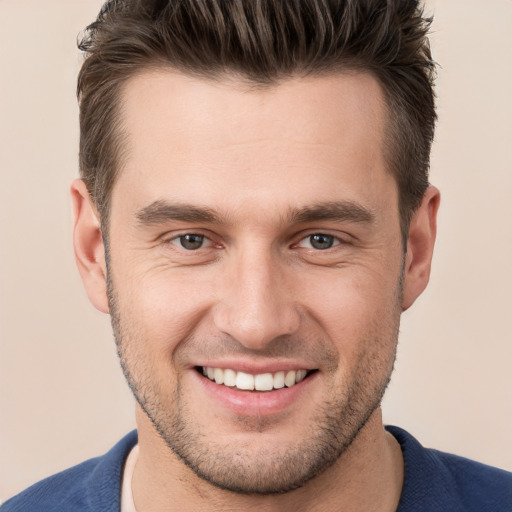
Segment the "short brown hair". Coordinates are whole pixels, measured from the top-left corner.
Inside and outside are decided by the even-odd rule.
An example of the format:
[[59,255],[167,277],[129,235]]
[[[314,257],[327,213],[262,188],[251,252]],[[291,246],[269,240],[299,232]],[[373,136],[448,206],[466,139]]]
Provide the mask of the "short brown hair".
[[303,76],[350,70],[361,70],[373,74],[382,86],[388,105],[386,148],[387,163],[398,184],[402,235],[405,242],[411,215],[420,204],[428,184],[429,159],[436,118],[433,85],[435,65],[431,57],[427,35],[432,20],[423,16],[422,9],[417,0],[109,0],[103,6],[96,21],[87,27],[78,47],[87,54],[77,81],[80,109],[80,172],[99,211],[103,224],[108,222],[111,191],[121,164],[123,147],[120,115],[120,90],[127,80],[148,67],[168,67],[197,76],[219,78],[231,72],[261,87],[294,76]]

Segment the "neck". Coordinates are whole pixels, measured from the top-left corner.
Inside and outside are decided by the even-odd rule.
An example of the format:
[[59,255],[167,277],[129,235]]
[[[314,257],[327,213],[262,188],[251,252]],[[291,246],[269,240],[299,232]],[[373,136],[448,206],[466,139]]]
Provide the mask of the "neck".
[[137,512],[157,512],[173,510],[186,511],[199,510],[203,511],[254,510],[265,512],[292,510],[300,512],[328,512],[336,510],[364,512],[368,511],[391,512],[397,509],[403,482],[403,461],[400,448],[396,440],[383,429],[381,410],[377,409],[351,444],[334,465],[299,489],[283,494],[262,496],[256,495],[241,495],[222,490],[201,479],[169,450],[143,412],[137,409],[140,454],[133,474],[132,491]]

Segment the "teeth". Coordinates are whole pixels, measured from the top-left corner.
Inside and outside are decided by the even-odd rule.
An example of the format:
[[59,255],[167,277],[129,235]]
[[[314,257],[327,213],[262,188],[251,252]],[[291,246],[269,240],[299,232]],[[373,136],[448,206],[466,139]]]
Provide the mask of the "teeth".
[[239,389],[244,390],[254,390],[254,376],[243,372],[238,372],[237,374],[235,386]]
[[273,376],[270,372],[265,374],[259,374],[254,377],[255,385],[255,389],[259,391],[268,391],[273,389]]
[[296,373],[296,381],[297,383],[303,380],[305,377],[307,373],[307,371],[305,370],[298,370]]
[[296,382],[296,372],[294,371],[288,371],[286,374],[284,382],[287,387],[289,387],[293,386]]
[[273,386],[275,389],[279,389],[284,387],[285,385],[285,373],[284,371],[280,371],[274,374],[274,381]]
[[236,379],[237,375],[235,371],[230,369],[226,369],[225,371],[224,369],[224,385],[231,387],[234,387],[236,384]]
[[216,383],[219,384],[223,384],[224,382],[224,373],[222,369],[216,368],[214,371],[214,378]]
[[235,387],[241,390],[246,390],[269,391],[273,389],[280,389],[284,387],[290,387],[302,381],[307,376],[307,370],[304,369],[287,371],[279,371],[273,374],[267,373],[254,375],[243,372],[230,369],[226,369],[207,367],[203,367],[202,372],[206,377],[218,384],[222,384],[229,387]]

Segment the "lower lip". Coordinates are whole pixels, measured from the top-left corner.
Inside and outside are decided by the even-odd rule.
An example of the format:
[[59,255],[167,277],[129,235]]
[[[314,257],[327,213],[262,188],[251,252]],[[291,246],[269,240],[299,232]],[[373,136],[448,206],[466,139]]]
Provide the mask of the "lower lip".
[[237,415],[248,416],[268,416],[277,414],[283,412],[294,404],[301,397],[317,378],[318,372],[308,375],[305,379],[291,387],[262,392],[254,391],[244,391],[218,384],[199,374],[197,371],[193,370],[200,383],[209,394],[224,407],[228,409],[233,413]]

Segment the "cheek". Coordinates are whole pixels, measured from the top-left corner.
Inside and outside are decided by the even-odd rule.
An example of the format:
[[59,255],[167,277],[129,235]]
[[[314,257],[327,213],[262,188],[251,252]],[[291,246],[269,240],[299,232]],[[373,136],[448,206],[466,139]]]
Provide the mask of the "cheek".
[[313,314],[338,357],[337,370],[332,376],[331,390],[343,390],[347,394],[346,399],[354,402],[367,400],[363,397],[377,398],[380,394],[388,381],[394,364],[400,314],[398,285],[399,274],[393,282],[386,277],[378,279],[374,275],[372,279],[353,275],[331,281],[329,285],[324,286],[313,296],[316,307]]
[[329,339],[331,339],[342,357],[357,349],[359,345],[369,339],[387,339],[395,335],[399,313],[399,268],[395,272],[371,271],[366,268],[331,269],[329,278],[321,278],[302,280],[301,288],[308,291],[304,299],[305,305],[310,314],[325,331]]
[[151,353],[169,356],[180,342],[192,333],[194,329],[210,308],[212,292],[204,284],[210,281],[203,275],[184,275],[171,269],[153,269],[138,275],[125,273],[121,283],[115,285],[119,305],[118,310],[126,329],[140,334],[137,338],[138,342],[151,343]]

